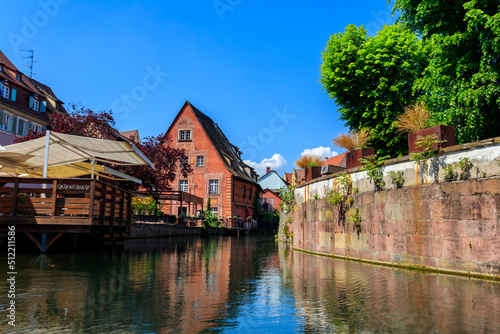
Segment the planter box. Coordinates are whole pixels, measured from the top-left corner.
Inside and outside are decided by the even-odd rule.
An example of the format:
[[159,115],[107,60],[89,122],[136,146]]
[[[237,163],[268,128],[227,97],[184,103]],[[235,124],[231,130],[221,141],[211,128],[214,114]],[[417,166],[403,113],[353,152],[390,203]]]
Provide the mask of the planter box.
[[433,127],[421,130],[408,134],[408,141],[409,153],[419,153],[423,151],[424,147],[418,148],[415,145],[418,137],[420,136],[425,137],[429,135],[435,134],[438,141],[445,140],[445,142],[440,144],[437,143],[433,144],[432,149],[444,148],[445,147],[454,146],[455,142],[454,127],[450,126],[439,125]]
[[347,152],[346,155],[346,169],[350,169],[362,166],[362,163],[358,160],[374,154],[375,154],[375,149],[373,148],[361,148],[355,150],[351,152]]
[[321,170],[322,166],[314,166],[312,167],[308,167],[305,171],[305,182],[307,182],[317,178],[321,177]]

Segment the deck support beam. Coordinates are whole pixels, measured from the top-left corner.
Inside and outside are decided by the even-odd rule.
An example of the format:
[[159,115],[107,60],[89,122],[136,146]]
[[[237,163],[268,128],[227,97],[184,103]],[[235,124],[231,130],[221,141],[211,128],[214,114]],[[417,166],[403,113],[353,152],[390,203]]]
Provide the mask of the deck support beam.
[[62,231],[56,235],[52,239],[50,235],[47,242],[47,233],[43,231],[41,241],[40,243],[30,232],[25,232],[25,233],[33,242],[39,249],[41,253],[45,253],[52,244],[64,234]]

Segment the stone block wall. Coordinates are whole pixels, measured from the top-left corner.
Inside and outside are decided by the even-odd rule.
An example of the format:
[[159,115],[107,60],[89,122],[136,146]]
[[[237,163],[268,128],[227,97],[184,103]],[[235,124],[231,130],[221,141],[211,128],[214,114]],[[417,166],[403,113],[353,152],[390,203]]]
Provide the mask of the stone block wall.
[[[497,144],[484,147],[484,155],[479,148],[474,148],[470,158],[488,172],[488,176],[468,179],[464,181],[446,182],[438,179],[439,183],[433,182],[422,183],[406,181],[407,177],[414,178],[416,174],[405,175],[405,187],[397,188],[387,183],[384,190],[375,193],[364,171],[352,171],[350,177],[353,188],[364,189],[358,193],[349,195],[354,201],[343,206],[336,206],[326,201],[329,192],[338,186],[338,178],[333,177],[320,179],[296,189],[296,202],[293,221],[293,248],[319,253],[396,265],[423,267],[453,272],[489,275],[500,279],[500,168],[491,152],[498,149],[496,154],[500,155],[500,148]],[[451,160],[456,152],[452,151],[437,157],[442,160]],[[416,164],[413,160],[399,163]],[[418,175],[418,166],[406,166],[416,169]],[[459,152],[465,157],[468,152]],[[385,168],[395,168],[392,164]]]

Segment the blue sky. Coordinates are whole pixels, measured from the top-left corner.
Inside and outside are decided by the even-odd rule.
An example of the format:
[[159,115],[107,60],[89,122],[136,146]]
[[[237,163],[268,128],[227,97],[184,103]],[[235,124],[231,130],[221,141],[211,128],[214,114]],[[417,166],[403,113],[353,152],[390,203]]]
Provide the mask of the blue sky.
[[164,133],[185,101],[189,101],[217,122],[232,143],[242,148],[244,160],[250,160],[260,173],[268,163],[282,175],[284,170],[291,171],[295,160],[307,149],[328,156],[342,151],[331,147],[331,139],[339,133],[347,131],[338,117],[337,108],[318,82],[321,56],[330,35],[343,31],[348,24],[365,25],[371,35],[393,21],[387,0],[283,2],[231,0],[179,1],[130,1],[24,0],[5,2],[2,6],[3,15],[0,33],[0,48],[19,69],[27,71],[24,49],[35,49],[35,79],[52,87],[57,96],[67,104],[76,103],[95,110],[113,110],[119,131],[138,129],[142,137]]

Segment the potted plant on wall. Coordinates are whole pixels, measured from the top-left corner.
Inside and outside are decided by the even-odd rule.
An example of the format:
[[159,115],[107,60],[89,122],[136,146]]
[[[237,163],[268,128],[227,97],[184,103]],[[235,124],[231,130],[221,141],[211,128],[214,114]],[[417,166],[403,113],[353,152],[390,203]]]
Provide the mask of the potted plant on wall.
[[304,154],[295,162],[296,166],[300,168],[305,169],[305,183],[321,176],[321,164],[323,159],[319,156],[310,154]]
[[434,125],[431,119],[431,115],[429,111],[422,102],[418,104],[406,107],[404,112],[396,118],[398,132],[403,133],[408,133],[408,141],[409,153],[420,153],[427,148],[423,145],[417,145],[418,141],[424,138],[432,138],[433,142],[430,149],[436,150],[436,149],[455,145],[454,126],[438,125]]
[[345,134],[340,134],[333,139],[333,145],[347,150],[346,157],[346,169],[360,167],[362,164],[359,159],[375,154],[375,149],[373,148],[365,147],[371,138],[368,130],[364,129],[359,130],[361,131],[356,131]]

